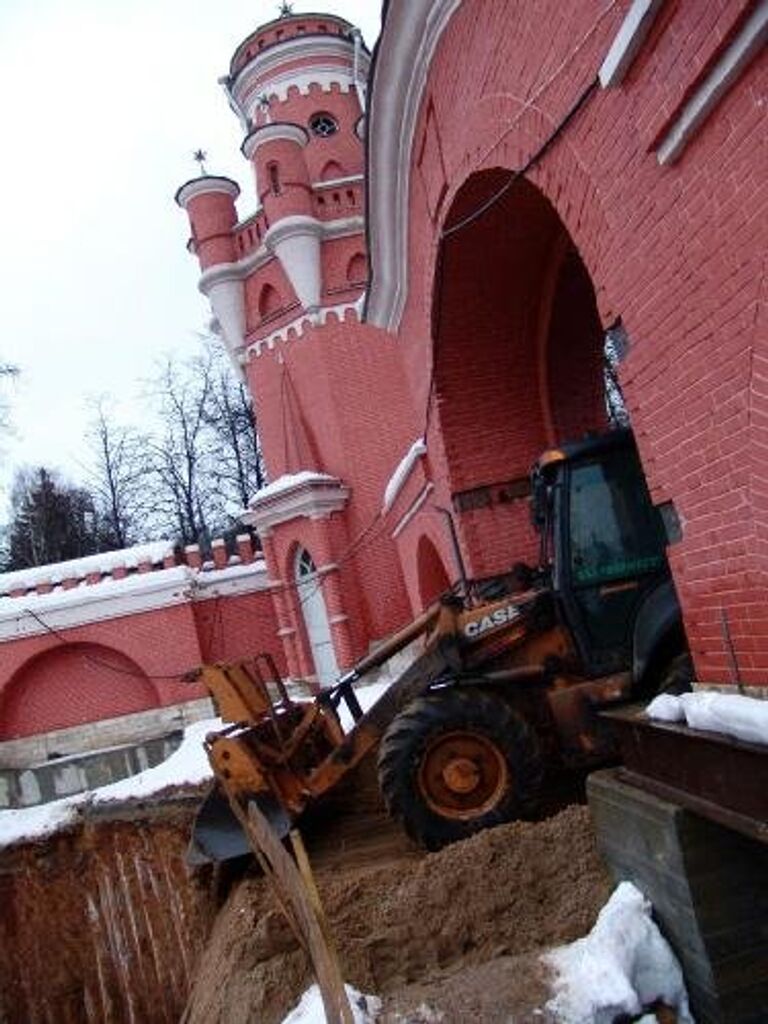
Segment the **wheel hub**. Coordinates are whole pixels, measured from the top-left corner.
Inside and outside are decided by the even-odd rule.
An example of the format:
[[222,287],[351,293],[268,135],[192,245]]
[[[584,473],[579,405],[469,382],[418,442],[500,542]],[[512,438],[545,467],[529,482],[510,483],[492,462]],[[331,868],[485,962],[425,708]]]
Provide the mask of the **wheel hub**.
[[467,820],[481,816],[494,808],[508,789],[510,782],[508,765],[502,753],[491,738],[482,733],[462,730],[442,734],[432,739],[426,747],[419,768],[417,781],[423,798],[432,810],[444,817]]

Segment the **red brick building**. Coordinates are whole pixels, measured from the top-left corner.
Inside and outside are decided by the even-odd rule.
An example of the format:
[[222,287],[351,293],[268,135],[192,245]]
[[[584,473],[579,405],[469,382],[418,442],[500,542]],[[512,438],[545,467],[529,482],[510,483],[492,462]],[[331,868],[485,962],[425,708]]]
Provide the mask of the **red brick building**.
[[185,184],[176,197],[189,214],[202,280],[229,350],[243,368],[256,400],[272,486],[254,500],[250,516],[262,536],[282,642],[291,673],[325,679],[419,609],[456,576],[444,509],[452,510],[466,566],[474,577],[494,574],[535,553],[521,483],[541,449],[605,424],[601,363],[605,331],[612,326],[621,340],[620,377],[653,499],[678,517],[682,535],[669,551],[699,680],[718,684],[730,678],[721,617],[727,616],[743,680],[765,686],[768,665],[766,579],[768,374],[766,324],[766,3],[665,4],[647,0],[571,5],[523,0],[512,14],[505,0],[389,0],[366,94],[367,56],[351,27],[338,18],[296,15],[272,22],[250,36],[234,54],[226,87],[244,130],[243,152],[256,173],[257,213],[238,221],[235,183],[209,175]]
[[260,533],[265,562],[245,548],[231,566],[221,545],[208,572],[194,551],[181,566],[166,552],[123,553],[125,563],[48,567],[17,580],[5,577],[0,607],[0,758],[23,736],[54,735],[57,754],[80,745],[83,722],[118,722],[102,734],[122,743],[131,715],[179,715],[203,695],[179,678],[191,665],[270,649],[287,675],[328,681],[454,581],[457,575],[446,513],[451,512],[468,572],[482,578],[536,555],[523,482],[541,449],[605,424],[601,353],[607,328],[621,341],[621,382],[653,498],[678,518],[681,538],[668,550],[699,680],[710,685],[732,681],[722,622],[727,618],[742,679],[759,688],[768,678],[768,477],[768,378],[765,269],[768,162],[766,135],[766,1],[694,4],[638,0],[572,5],[521,0],[512,19],[505,0],[389,0],[373,64],[354,28],[336,16],[292,15],[264,25],[237,47],[225,82],[256,183],[251,215],[238,220],[236,183],[210,175],[186,183],[176,196],[192,222],[191,245],[224,342],[255,396],[271,485],[255,497],[247,517]]

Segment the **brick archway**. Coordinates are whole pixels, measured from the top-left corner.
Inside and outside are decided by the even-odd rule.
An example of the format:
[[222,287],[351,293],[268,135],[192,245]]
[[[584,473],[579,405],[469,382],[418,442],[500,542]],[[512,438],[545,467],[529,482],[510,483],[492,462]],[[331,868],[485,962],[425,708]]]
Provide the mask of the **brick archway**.
[[0,740],[4,740],[38,734],[150,709],[159,705],[158,693],[152,683],[138,665],[122,653],[99,644],[75,643],[50,649],[28,661],[9,682],[0,701]]
[[[483,576],[507,570],[511,559],[535,557],[535,541],[529,523],[525,489],[530,467],[543,449],[606,427],[602,369],[603,334],[590,275],[556,209],[534,185],[522,178],[488,209],[485,205],[500,193],[511,172],[497,169],[473,174],[458,191],[445,219],[446,230],[461,222],[466,226],[442,240],[433,290],[433,358],[436,405],[450,487],[473,574]],[[485,212],[470,223],[466,220],[483,208]]]

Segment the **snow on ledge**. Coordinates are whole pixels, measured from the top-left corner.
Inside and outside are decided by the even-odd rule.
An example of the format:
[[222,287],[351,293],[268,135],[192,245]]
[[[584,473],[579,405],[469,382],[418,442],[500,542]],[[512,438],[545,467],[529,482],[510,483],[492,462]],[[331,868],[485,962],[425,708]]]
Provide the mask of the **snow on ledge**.
[[721,733],[747,742],[768,745],[768,701],[746,695],[700,691],[677,696],[663,694],[655,698],[646,709],[646,715],[654,720],[670,722],[685,722],[690,728]]
[[427,453],[427,446],[425,440],[422,436],[414,442],[393,473],[384,490],[383,507],[385,512],[391,508],[406,482],[417,461]]
[[249,504],[250,507],[305,485],[312,484],[338,484],[337,478],[327,474],[311,470],[303,470],[293,474],[285,474],[258,491],[251,500]]
[[121,567],[131,569],[145,563],[158,564],[173,553],[173,542],[166,540],[160,540],[114,551],[101,553],[77,559],[8,572],[0,574],[0,594],[5,594],[17,589],[31,590],[40,585],[50,583],[54,584],[68,579],[81,579],[92,573],[108,574]]
[[33,807],[0,811],[0,848],[22,842],[41,840],[80,821],[89,807],[144,799],[168,790],[181,790],[207,782],[213,775],[202,743],[206,735],[223,727],[220,719],[209,719],[196,722],[187,727],[181,744],[171,756],[160,764],[135,775],[98,789]]
[[545,1005],[557,1020],[569,1024],[609,1024],[622,1015],[634,1017],[658,1000],[677,1011],[677,1024],[693,1024],[681,969],[674,954],[652,919],[650,903],[632,883],[621,882],[601,911],[594,927],[588,936],[544,955],[541,960],[556,972],[553,984],[554,997]]

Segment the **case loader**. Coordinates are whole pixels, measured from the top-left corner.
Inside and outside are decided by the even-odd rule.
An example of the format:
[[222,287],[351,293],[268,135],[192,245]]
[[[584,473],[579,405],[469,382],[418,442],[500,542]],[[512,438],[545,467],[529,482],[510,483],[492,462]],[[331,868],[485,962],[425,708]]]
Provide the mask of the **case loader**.
[[[415,840],[433,850],[485,827],[533,813],[547,767],[589,768],[614,756],[612,741],[597,714],[599,709],[667,689],[686,689],[692,672],[679,607],[665,554],[667,539],[661,515],[651,503],[631,433],[620,430],[545,451],[531,473],[532,518],[541,538],[538,567],[517,566],[509,575],[449,593],[312,701],[294,701],[267,654],[237,664],[205,666],[200,673],[227,727],[205,741],[218,786],[200,812],[192,845],[192,860],[221,860],[247,852],[245,841],[226,801],[235,801],[240,811],[255,801],[279,835],[341,782],[366,756],[377,752],[379,786],[387,807]],[[416,640],[421,647],[405,670],[364,714],[354,684]],[[345,731],[339,711],[345,705],[355,725]]]

